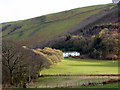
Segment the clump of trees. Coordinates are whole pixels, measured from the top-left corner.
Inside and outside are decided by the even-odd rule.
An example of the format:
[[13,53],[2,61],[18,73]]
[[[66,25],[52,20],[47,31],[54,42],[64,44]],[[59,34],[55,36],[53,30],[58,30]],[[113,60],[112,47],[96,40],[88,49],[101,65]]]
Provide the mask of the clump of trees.
[[119,34],[117,35],[108,35],[110,34],[106,35],[104,34],[99,37],[96,37],[95,39],[95,43],[93,45],[95,46],[93,48],[95,49],[91,52],[91,56],[95,58],[110,59],[119,59],[120,53],[119,54],[120,50],[119,44],[120,46],[119,41],[120,41]]
[[[55,63],[59,62],[63,58],[62,53],[61,51],[49,48],[46,48],[42,50],[38,49],[40,50],[35,50],[35,49],[33,50],[26,47],[25,46],[23,47],[17,44],[16,42],[8,40],[4,40],[3,42],[2,49],[2,77],[3,75],[2,79],[2,83],[4,87],[6,85],[20,87],[25,86],[25,83],[29,82],[34,79],[36,79],[39,75],[41,70],[51,67],[50,66],[54,63],[50,63],[50,61],[51,59],[51,62],[53,62],[52,60],[54,60]],[[36,53],[36,51],[42,52],[40,53]],[[50,57],[47,57],[48,56]]]
[[50,48],[48,47],[43,48],[45,49],[39,49],[41,48],[36,49],[32,49],[35,53],[43,55],[47,60],[49,63],[50,64],[52,65],[58,63],[59,61],[60,63],[63,58],[63,52],[59,50]]
[[[46,46],[62,50],[63,51],[76,51],[81,52],[81,54],[86,56],[86,55],[90,57],[90,58],[101,59],[119,59],[120,57],[120,42],[119,44],[120,39],[119,26],[116,22],[116,24],[106,24],[105,26],[105,24],[93,26],[93,28],[91,32],[97,31],[98,29],[99,33],[98,31],[94,36],[94,34],[89,36],[75,35],[67,34],[69,35],[63,36],[62,36],[53,40],[47,42],[43,44],[42,43],[40,47],[42,47]],[[89,33],[87,34],[90,34],[90,30]]]

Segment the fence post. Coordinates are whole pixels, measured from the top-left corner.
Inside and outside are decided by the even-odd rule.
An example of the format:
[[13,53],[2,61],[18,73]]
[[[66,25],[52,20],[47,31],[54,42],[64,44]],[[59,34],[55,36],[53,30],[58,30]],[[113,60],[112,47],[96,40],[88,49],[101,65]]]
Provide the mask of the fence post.
[[58,83],[57,86],[58,88]]
[[66,88],[68,86],[66,82]]
[[46,83],[46,87],[47,89],[47,85]]
[[76,82],[76,86],[78,86],[78,82]]
[[98,77],[98,83],[100,83],[100,79]]
[[36,89],[37,87],[37,81],[36,83]]

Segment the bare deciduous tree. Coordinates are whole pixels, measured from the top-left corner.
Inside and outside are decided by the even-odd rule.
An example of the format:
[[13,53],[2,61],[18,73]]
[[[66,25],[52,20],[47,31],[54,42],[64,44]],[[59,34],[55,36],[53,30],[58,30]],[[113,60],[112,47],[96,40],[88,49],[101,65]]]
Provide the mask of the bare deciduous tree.
[[3,59],[2,57],[2,63],[5,68],[6,66],[6,68],[8,71],[10,75],[9,74],[10,80],[10,84],[13,85],[13,80],[14,80],[13,76],[16,74],[18,74],[18,72],[21,67],[24,68],[26,67],[25,63],[23,63],[25,58],[23,54],[20,46],[16,44],[12,41],[3,41],[2,51],[2,55]]

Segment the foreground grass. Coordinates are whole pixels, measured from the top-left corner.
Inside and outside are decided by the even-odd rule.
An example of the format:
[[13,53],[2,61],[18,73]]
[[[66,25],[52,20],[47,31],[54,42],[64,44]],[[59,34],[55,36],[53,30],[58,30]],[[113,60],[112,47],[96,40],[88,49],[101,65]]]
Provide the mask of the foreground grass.
[[[71,74],[75,75],[76,74],[80,75],[85,74],[118,74],[118,61],[114,61],[114,62],[110,60],[100,60],[84,59],[79,59],[67,58],[63,60],[62,61],[62,62],[57,65],[53,66],[52,68],[48,69],[42,71],[41,74]],[[39,88],[50,88],[59,87],[72,86],[74,88],[118,88],[118,83],[112,84],[101,85],[89,86],[81,86],[84,82],[84,84],[88,84],[90,82],[95,82],[97,83],[105,81],[103,80],[108,80],[112,78],[104,77],[99,78],[97,77],[93,77],[95,78],[90,77],[74,76],[65,76],[61,77],[55,76],[53,77],[40,77],[37,81],[36,85],[32,85],[35,86],[37,86]]]
[[99,85],[92,86],[94,85],[88,86],[78,86],[73,88],[119,88],[119,85],[120,83],[113,83],[111,84]]
[[34,85],[30,88],[32,88],[36,86],[39,88],[47,88],[62,87],[71,86],[76,88],[78,88],[74,86],[77,86],[82,85],[84,82],[84,84],[88,84],[90,82],[97,82],[95,83],[100,82],[101,82],[105,80],[109,80],[111,78],[88,78],[77,76],[70,76],[58,77],[54,76],[56,77],[42,77],[38,79],[36,85]]
[[56,65],[49,69],[45,70],[42,71],[41,74],[53,74],[51,75],[56,74],[74,74],[72,75],[77,74],[77,75],[82,74],[118,74],[118,61],[113,62],[112,60],[100,60],[84,59],[76,59],[69,58],[62,60],[62,62],[57,65]]

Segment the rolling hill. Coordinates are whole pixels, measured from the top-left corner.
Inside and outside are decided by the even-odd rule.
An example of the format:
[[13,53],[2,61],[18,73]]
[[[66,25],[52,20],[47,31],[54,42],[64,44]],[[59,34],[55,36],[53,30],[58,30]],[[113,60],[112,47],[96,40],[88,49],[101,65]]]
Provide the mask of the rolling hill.
[[[116,12],[117,11],[116,6],[116,4],[108,4],[104,5],[98,5],[85,7],[81,8],[78,8],[70,10],[57,13],[46,15],[29,19],[25,20],[23,20],[12,22],[5,23],[1,24],[3,25],[2,31],[3,39],[10,39],[18,41],[21,41],[24,45],[31,46],[42,41],[43,42],[46,40],[52,39],[53,38],[58,37],[62,35],[66,35],[68,33],[77,34],[79,30],[83,28],[88,27],[89,27],[91,23],[91,25],[103,23],[105,20],[104,17],[107,16],[111,15],[111,17],[115,20],[106,21],[105,23],[111,22],[115,23],[117,19],[114,19],[116,17],[114,13],[112,12]],[[114,14],[112,16],[111,13],[113,13]],[[104,21],[100,21],[100,20],[104,20]]]

